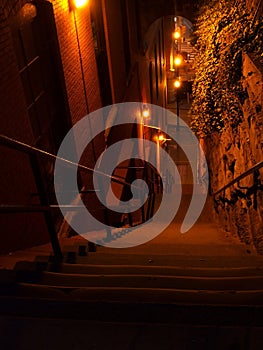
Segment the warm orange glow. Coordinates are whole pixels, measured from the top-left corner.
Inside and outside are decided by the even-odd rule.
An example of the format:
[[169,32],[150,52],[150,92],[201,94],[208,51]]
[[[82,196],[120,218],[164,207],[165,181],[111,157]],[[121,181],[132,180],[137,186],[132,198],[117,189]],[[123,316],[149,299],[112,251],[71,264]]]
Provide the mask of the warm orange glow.
[[145,118],[148,118],[150,116],[150,112],[148,107],[144,107],[142,112],[142,116]]
[[163,134],[162,134],[158,136],[158,140],[162,142],[163,140],[164,142],[165,138]]
[[74,0],[72,1],[75,8],[80,8],[85,6],[88,2],[88,0]]
[[176,40],[180,38],[181,36],[181,34],[179,30],[176,30],[173,35],[174,36],[174,40],[175,38]]
[[174,85],[177,89],[178,88],[181,86],[181,82],[178,78],[174,83]]
[[171,53],[170,58],[170,70],[173,71],[174,71],[173,64],[174,66],[174,58],[173,53]]
[[174,62],[175,66],[180,66],[182,64],[183,60],[182,56],[179,55],[175,57]]

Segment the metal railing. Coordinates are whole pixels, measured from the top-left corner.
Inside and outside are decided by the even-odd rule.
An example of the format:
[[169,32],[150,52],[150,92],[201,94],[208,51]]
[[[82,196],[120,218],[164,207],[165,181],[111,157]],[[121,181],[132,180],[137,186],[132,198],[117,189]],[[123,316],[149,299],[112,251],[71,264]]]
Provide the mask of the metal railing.
[[255,3],[254,13],[253,15],[252,24],[253,26],[255,21],[261,14],[262,16],[263,0],[256,0]]
[[[224,193],[224,195],[219,198],[222,202],[232,204],[238,200],[238,198],[250,198],[252,194],[254,198],[253,204],[255,209],[257,209],[257,194],[258,190],[263,190],[263,185],[261,184],[259,171],[263,166],[263,161],[261,161],[253,166],[249,169],[243,173],[232,180],[227,184],[215,192],[213,194],[215,200],[216,198],[219,194]],[[250,175],[253,175],[253,182],[252,186],[241,186],[240,181]],[[232,194],[231,199],[227,199],[225,195],[225,190],[235,185],[236,183],[238,187],[235,192],[235,193]],[[246,190],[246,192],[245,193],[241,190]]]
[[[47,193],[45,184],[43,180],[38,158],[39,156],[43,157],[47,157],[57,161],[61,161],[65,166],[76,167],[81,171],[90,172],[95,172],[95,170],[86,166],[68,160],[22,142],[15,140],[4,135],[0,135],[0,145],[24,153],[28,155],[34,177],[36,183],[37,191],[38,192],[33,194],[39,196],[40,203],[35,205],[10,205],[0,204],[0,214],[15,213],[20,213],[41,212],[44,214],[55,259],[58,261],[62,261],[63,257],[56,230],[55,229],[53,219],[51,214],[51,210],[61,207],[56,204],[51,204],[49,198],[49,193]],[[145,167],[137,167],[144,171],[143,178],[149,185],[149,197],[145,204],[146,206],[146,216],[144,205],[141,209],[141,213],[142,221],[149,220],[152,216],[154,212],[155,188],[156,183],[154,179],[154,169],[152,169],[150,163]],[[112,179],[110,180],[121,185],[131,187],[131,184],[123,179],[121,179],[117,176],[107,174],[96,170],[97,174]],[[63,206],[63,209],[70,211],[77,211],[81,206],[68,204]],[[83,190],[78,192],[84,194],[97,192],[97,190],[94,189],[90,190]],[[129,213],[129,225],[133,227],[132,217]],[[151,175],[149,176],[148,172],[150,169]],[[107,217],[105,221],[109,221]]]

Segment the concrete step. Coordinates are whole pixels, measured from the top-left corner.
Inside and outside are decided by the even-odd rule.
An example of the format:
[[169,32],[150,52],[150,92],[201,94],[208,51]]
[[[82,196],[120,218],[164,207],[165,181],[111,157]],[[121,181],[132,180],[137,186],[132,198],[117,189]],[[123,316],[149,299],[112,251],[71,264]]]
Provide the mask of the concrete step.
[[171,266],[152,266],[138,265],[134,266],[126,265],[93,265],[71,264],[67,264],[63,263],[60,267],[60,272],[67,274],[87,274],[91,275],[95,274],[104,275],[115,274],[115,275],[119,274],[132,275],[136,273],[138,275],[145,275],[178,276],[215,277],[252,276],[263,276],[263,267],[253,268],[255,267],[249,267],[213,268],[191,267]]
[[151,275],[149,273],[145,275],[129,274],[131,275],[119,274],[99,275],[52,273],[51,272],[43,272],[39,285],[53,286],[57,287],[60,286],[72,288],[75,287],[92,287],[119,288],[117,287],[126,288],[158,289],[207,290],[224,291],[231,290],[229,291],[241,290],[239,291],[263,290],[263,276],[222,277],[203,277],[183,276]]
[[215,304],[226,303],[230,305],[234,303],[242,305],[257,305],[263,303],[262,293],[263,289],[263,279],[262,268],[249,267],[229,268],[222,269],[218,268],[185,268],[176,266],[108,265],[85,265],[61,264],[57,272],[45,271],[55,265],[27,262],[20,262],[16,267],[15,271],[10,271],[9,279],[1,295],[9,295],[42,298],[80,297],[80,299],[105,300],[119,301],[124,299],[125,302],[139,300],[146,302],[168,302],[199,303],[205,302]]
[[[73,298],[60,290],[56,292],[61,298],[48,298],[43,294],[43,298],[38,298],[32,295],[32,291],[26,296],[17,297],[9,296],[0,296],[0,307],[2,317],[20,317],[24,319],[51,319],[92,320],[92,322],[111,322],[135,324],[171,324],[176,325],[181,324],[194,325],[203,326],[201,325],[232,326],[263,326],[263,306],[261,305],[228,305],[224,303],[223,305],[209,305],[207,302],[208,294],[203,294],[203,301],[199,304],[193,304],[191,297],[188,303],[182,303],[174,291],[169,291],[169,298],[167,292],[164,296],[167,301],[159,303],[157,297],[155,302],[149,302],[149,294],[152,296],[157,294],[152,292],[143,294],[138,294],[134,301],[125,302],[123,297],[121,300],[116,299],[119,294],[116,290],[103,290],[104,298],[106,297],[106,291],[108,292],[107,300],[100,298],[100,294],[98,290],[91,291],[93,290],[86,290],[86,301],[83,295],[82,301],[79,295]],[[128,290],[123,290],[130,298]],[[109,301],[114,298],[116,301]],[[175,299],[175,303],[170,301]],[[251,299],[254,300],[254,294]]]
[[[96,254],[90,254],[86,257],[77,257],[76,263],[80,264],[99,265],[116,265],[123,266],[121,265],[139,266],[180,266],[184,268],[186,267],[219,268],[245,267],[262,268],[262,257],[252,256],[248,260],[246,256],[224,256],[222,252],[224,252],[224,245],[220,249],[222,255],[216,255],[217,251],[216,249],[213,256],[194,255],[178,254],[157,254],[153,252],[149,252],[148,254],[137,254],[129,253],[128,248],[126,254],[118,252],[114,253],[108,253],[97,251]],[[198,254],[199,249],[196,245],[195,250]],[[190,246],[189,251],[194,250]],[[158,245],[156,249],[158,252]]]
[[44,271],[46,275],[54,273],[56,275],[60,274],[65,276],[70,275],[73,279],[75,274],[85,277],[85,275],[91,276],[95,275],[102,276],[114,275],[131,276],[135,275],[138,276],[158,276],[177,277],[216,278],[242,278],[263,277],[263,267],[244,266],[236,267],[201,267],[171,266],[137,265],[120,265],[70,264],[68,263],[56,264],[45,262],[40,262],[22,261],[17,263],[14,270],[0,270],[1,281],[14,280],[18,275],[22,276],[38,274]]
[[[177,350],[181,349],[186,350],[245,350],[258,350],[263,348],[262,343],[262,328],[229,326],[221,327],[214,325],[201,326],[197,325],[188,325],[160,324],[160,322],[154,324],[114,323],[108,322],[98,323],[86,320],[49,319],[27,319],[15,317],[5,319],[3,331],[0,337],[0,343],[4,337],[5,349],[35,349],[37,344],[37,349],[60,349],[67,350],[78,349],[101,350],[158,350],[162,349],[167,350]],[[25,346],[21,345],[21,337],[23,340]]]
[[[15,270],[3,270],[1,275],[0,302],[1,315],[28,317],[77,318],[104,321],[133,322],[177,322],[188,323],[190,318],[190,323],[206,324],[217,323],[228,324],[239,323],[263,325],[263,271],[262,267],[245,266],[224,268],[216,267],[205,267],[153,265],[139,265],[138,261],[133,265],[121,265],[117,264],[101,265],[59,264],[58,272],[46,271],[55,266],[49,263],[33,262],[22,262],[17,264]],[[140,256],[145,262],[146,256]]]
[[33,300],[67,301],[70,302],[78,301],[95,303],[100,302],[113,302],[127,304],[136,303],[145,304],[143,303],[160,304],[205,305],[237,306],[242,307],[248,306],[263,307],[263,289],[251,290],[212,290],[163,288],[147,288],[141,287],[137,288],[123,287],[94,287],[50,286],[25,283],[20,283],[1,290],[0,299],[8,301],[12,304],[12,300],[25,299],[29,304]]

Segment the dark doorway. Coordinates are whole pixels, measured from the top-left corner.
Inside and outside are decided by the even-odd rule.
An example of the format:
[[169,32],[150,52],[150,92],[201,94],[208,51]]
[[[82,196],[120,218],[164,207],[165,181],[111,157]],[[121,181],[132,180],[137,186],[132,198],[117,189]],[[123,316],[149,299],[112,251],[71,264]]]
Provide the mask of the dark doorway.
[[[71,125],[62,65],[59,48],[52,4],[46,1],[25,4],[14,20],[12,31],[19,72],[25,96],[27,110],[34,137],[34,146],[51,153],[56,154],[63,139]],[[46,158],[39,160],[42,173],[47,192],[53,193],[53,180],[54,160]]]
[[92,4],[91,9],[91,19],[93,34],[93,38],[95,50],[97,65],[100,87],[101,97],[103,106],[106,106],[112,104],[112,98],[110,81],[108,61],[106,45],[105,34],[104,29],[102,9],[102,5],[101,0],[98,0]]

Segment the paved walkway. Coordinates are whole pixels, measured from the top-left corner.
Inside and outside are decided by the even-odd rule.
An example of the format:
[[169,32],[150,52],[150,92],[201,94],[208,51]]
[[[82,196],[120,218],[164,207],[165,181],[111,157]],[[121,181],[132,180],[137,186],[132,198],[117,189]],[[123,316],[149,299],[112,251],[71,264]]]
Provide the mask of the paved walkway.
[[[158,256],[164,256],[166,265],[183,264],[193,265],[199,262],[207,267],[214,265],[219,266],[263,266],[263,256],[259,256],[253,246],[246,245],[240,242],[238,238],[233,236],[221,229],[213,221],[210,204],[207,204],[199,220],[187,233],[181,234],[180,231],[181,223],[188,205],[190,196],[185,196],[178,213],[172,223],[159,235],[147,243],[137,246],[129,248],[109,248],[101,246],[97,247],[96,259],[98,263],[100,258],[105,255],[123,255],[130,256],[130,263],[134,264],[136,257],[144,255],[146,260],[153,261]],[[32,261],[39,256],[49,256],[52,252],[51,244],[47,244],[21,251],[13,252],[0,256],[0,268],[12,268],[17,261],[26,260]],[[75,236],[70,238],[65,238],[61,240],[62,250],[67,251],[73,250],[77,251],[77,246],[87,244],[87,241],[80,236]],[[89,263],[90,259],[86,259],[84,263]],[[125,261],[129,263],[128,257]]]

